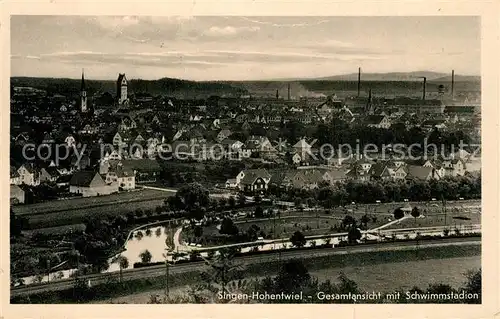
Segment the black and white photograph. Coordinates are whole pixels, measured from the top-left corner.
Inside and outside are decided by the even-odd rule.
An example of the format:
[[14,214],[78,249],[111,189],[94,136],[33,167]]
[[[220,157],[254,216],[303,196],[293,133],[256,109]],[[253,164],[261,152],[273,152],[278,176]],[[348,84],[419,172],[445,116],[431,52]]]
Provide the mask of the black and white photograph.
[[482,138],[481,17],[472,15],[396,16],[326,16],[164,15],[10,15],[10,23],[10,106],[10,304],[482,304]]

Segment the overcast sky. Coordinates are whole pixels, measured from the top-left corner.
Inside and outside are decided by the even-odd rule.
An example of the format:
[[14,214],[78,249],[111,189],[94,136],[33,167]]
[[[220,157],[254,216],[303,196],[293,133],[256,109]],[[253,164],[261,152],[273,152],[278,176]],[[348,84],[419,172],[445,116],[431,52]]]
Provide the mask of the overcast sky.
[[311,77],[318,77],[357,72],[357,67],[362,67],[363,72],[426,71],[449,72],[454,68],[457,74],[480,75],[480,19],[472,17],[215,17],[55,16],[13,16],[11,20],[11,76],[62,77],[79,78],[84,67],[87,79],[116,79],[118,73],[126,73],[128,78],[154,79],[168,77],[196,80],[242,80]]

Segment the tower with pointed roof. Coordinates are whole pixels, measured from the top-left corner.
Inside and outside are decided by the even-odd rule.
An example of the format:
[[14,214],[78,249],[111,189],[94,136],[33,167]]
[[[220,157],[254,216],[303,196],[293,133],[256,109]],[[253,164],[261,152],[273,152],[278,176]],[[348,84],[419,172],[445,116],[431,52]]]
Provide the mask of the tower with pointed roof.
[[365,112],[369,115],[373,115],[375,110],[373,103],[372,96],[372,91],[373,90],[369,89],[369,94],[366,107],[365,108]]
[[122,104],[127,101],[127,90],[128,82],[125,75],[120,73],[117,80],[117,96],[118,104]]
[[84,75],[84,71],[82,70],[81,88],[80,97],[80,109],[82,113],[86,113],[88,111],[87,102],[87,98],[85,84]]

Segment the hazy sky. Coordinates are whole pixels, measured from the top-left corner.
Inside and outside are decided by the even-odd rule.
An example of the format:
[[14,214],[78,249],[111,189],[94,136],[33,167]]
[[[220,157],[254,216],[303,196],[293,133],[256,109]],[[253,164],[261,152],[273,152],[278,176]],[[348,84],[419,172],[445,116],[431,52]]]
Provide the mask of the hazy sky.
[[87,78],[100,79],[115,79],[119,73],[126,73],[128,78],[156,79],[163,77],[171,77],[196,80],[238,80],[307,77],[318,77],[357,72],[357,67],[362,67],[363,72],[383,72],[424,70],[446,72],[455,69],[457,74],[480,75],[480,19],[472,17],[228,17],[204,17],[64,16],[13,16],[11,20],[11,76],[34,76],[79,78],[83,67]]

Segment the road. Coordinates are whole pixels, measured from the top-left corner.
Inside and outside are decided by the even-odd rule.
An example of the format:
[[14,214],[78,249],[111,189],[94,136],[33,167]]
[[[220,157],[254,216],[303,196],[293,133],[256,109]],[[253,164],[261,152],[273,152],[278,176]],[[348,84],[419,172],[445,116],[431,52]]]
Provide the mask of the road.
[[[142,185],[137,185],[145,189],[148,189],[162,191],[171,193],[175,193],[179,190],[173,188],[159,187],[148,186]],[[232,194],[228,192],[226,193],[211,193],[210,196],[214,198],[229,198]]]
[[[279,253],[281,261],[296,258],[302,259],[332,255],[342,255],[356,253],[387,251],[396,251],[414,249],[417,243],[416,241],[410,241],[406,242],[402,242],[339,247],[331,249],[301,250],[277,252],[259,255],[235,257],[240,264],[253,264],[276,261]],[[11,297],[21,295],[31,294],[40,292],[70,289],[74,286],[74,279],[67,279],[46,284],[42,284],[19,287],[11,289]],[[465,245],[481,245],[481,237],[466,237],[464,238],[451,238],[423,241],[419,242],[419,248]],[[159,277],[164,275],[165,269],[163,265],[144,268],[123,270],[123,280],[128,280]],[[194,262],[192,263],[180,264],[170,267],[170,273],[173,275],[188,272],[205,270],[207,267],[204,262]],[[92,274],[94,275],[81,276],[80,279],[90,280],[91,285],[95,285],[105,283],[110,274]],[[110,276],[117,276],[116,273]]]

